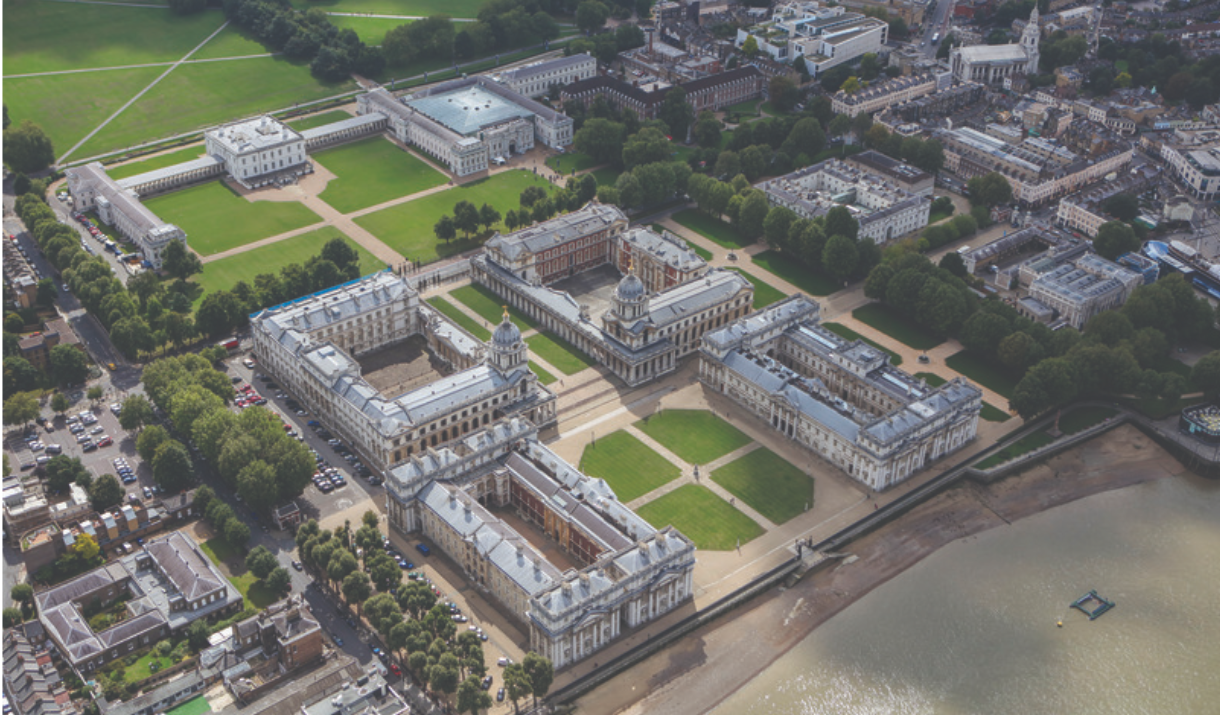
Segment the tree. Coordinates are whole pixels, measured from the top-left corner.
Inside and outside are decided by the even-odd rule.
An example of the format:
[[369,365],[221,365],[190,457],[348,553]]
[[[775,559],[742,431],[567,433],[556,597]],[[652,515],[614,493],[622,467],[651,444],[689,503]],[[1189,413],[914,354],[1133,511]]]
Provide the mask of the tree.
[[507,698],[513,702],[515,712],[518,707],[518,701],[527,696],[532,692],[531,682],[521,663],[511,663],[503,670],[503,681]]
[[291,581],[291,575],[288,570],[281,566],[276,566],[267,576],[265,580],[266,585],[273,593],[280,594],[284,593],[290,589]]
[[585,0],[576,7],[576,20],[578,28],[587,33],[591,33],[603,27],[609,15],[609,9],[603,4],[595,0]]
[[88,471],[79,458],[73,458],[61,454],[51,458],[45,466],[47,487],[53,492],[62,492],[67,490],[71,484],[80,480],[82,475],[89,475]]
[[455,228],[463,231],[468,237],[477,231],[480,224],[480,217],[478,209],[471,202],[463,200],[458,202],[454,207],[454,219],[453,221]]
[[3,617],[3,626],[7,629],[19,625],[24,621],[21,609],[14,607],[8,608],[4,608],[2,613]]
[[86,395],[87,399],[93,402],[97,402],[105,393],[104,389],[99,385],[95,385],[88,388]]
[[772,246],[780,246],[787,238],[790,226],[799,217],[787,207],[777,207],[770,208],[763,223],[764,233],[767,243]]
[[452,217],[448,215],[442,215],[433,227],[434,233],[438,239],[446,242],[456,237],[456,230],[454,221]]
[[106,473],[93,482],[89,490],[90,501],[93,509],[100,512],[110,507],[121,503],[124,493],[122,486],[116,477]]
[[1142,243],[1130,226],[1120,221],[1109,221],[1100,226],[1096,236],[1093,240],[1093,245],[1098,254],[1110,260],[1115,260],[1120,254],[1139,250]]
[[789,134],[788,138],[792,143],[797,154],[804,154],[810,157],[817,155],[825,146],[825,136],[819,123],[813,117],[806,117],[796,122]]
[[743,43],[741,49],[743,54],[748,58],[752,58],[758,54],[759,50],[757,41],[751,34]]
[[25,424],[37,418],[40,412],[38,400],[32,393],[19,393],[13,395],[3,402],[3,422],[7,425]]
[[499,211],[487,203],[483,203],[479,210],[479,222],[487,229],[500,221],[502,217]]
[[574,134],[573,141],[577,151],[590,155],[597,163],[620,162],[624,144],[625,129],[623,124],[604,118],[595,117],[586,120],[583,126]]
[[245,564],[248,570],[258,579],[265,579],[279,564],[275,556],[262,545],[256,547],[248,553],[245,559]]
[[39,172],[55,162],[54,150],[51,140],[39,126],[27,118],[18,126],[11,126],[3,130],[3,142],[4,160],[13,170],[27,175]]
[[522,665],[525,673],[531,683],[531,692],[536,703],[538,697],[544,697],[549,690],[554,676],[553,666],[550,660],[536,653],[531,652],[526,654]]
[[354,571],[346,576],[342,583],[342,591],[344,596],[348,603],[359,605],[368,599],[372,592],[368,576],[363,571]]
[[782,113],[790,112],[799,100],[800,94],[799,89],[794,81],[783,76],[776,76],[769,81],[769,95],[772,106]]
[[402,579],[402,572],[398,564],[389,556],[383,552],[377,552],[371,559],[366,556],[366,563],[371,579],[378,589],[382,591],[388,591],[399,586]]
[[50,352],[50,359],[51,373],[56,382],[62,385],[70,385],[82,383],[88,378],[89,368],[87,359],[82,351],[71,345],[61,344],[52,348]]
[[118,320],[112,325],[110,333],[112,342],[119,351],[126,357],[133,360],[137,359],[141,352],[149,352],[156,346],[151,328],[144,318],[137,316],[130,316]]
[[249,463],[237,473],[237,493],[249,504],[251,509],[260,512],[270,509],[279,498],[279,491],[275,471],[267,462],[260,458]]
[[525,188],[521,193],[519,197],[519,202],[522,207],[532,207],[538,201],[547,198],[547,193],[546,189],[540,186],[533,185]]
[[52,397],[50,405],[53,411],[54,412],[61,415],[67,411],[72,406],[66,395],[60,392],[56,392]]
[[1011,201],[1012,197],[1012,187],[1005,177],[997,172],[991,172],[985,175],[975,177],[966,182],[970,200],[973,205],[991,207]]
[[828,239],[823,250],[822,264],[838,281],[846,281],[855,272],[859,257],[856,242],[844,235],[834,235]]
[[333,581],[337,583],[342,582],[348,574],[358,570],[359,565],[355,557],[351,552],[344,548],[340,547],[333,552],[326,566],[327,576]]
[[705,110],[699,114],[694,131],[694,137],[699,146],[706,149],[719,146],[721,139],[721,124],[710,111]]
[[949,271],[952,275],[962,278],[968,273],[964,262],[960,254],[955,251],[951,251],[943,256],[938,264],[939,267]]
[[192,275],[202,272],[202,265],[198,256],[186,246],[185,242],[177,241],[171,241],[162,251],[162,266],[166,273],[180,280],[185,280]]
[[231,331],[239,322],[241,318],[241,309],[233,295],[226,291],[216,291],[206,295],[195,316],[195,324],[199,331],[213,338],[223,335]]
[[202,619],[193,622],[187,629],[187,640],[191,649],[197,652],[208,646],[209,642],[210,630],[209,625],[206,620]]
[[18,583],[11,588],[10,597],[11,599],[24,605],[32,602],[34,594],[32,586],[24,583]]
[[1009,406],[1027,421],[1053,407],[1065,404],[1075,399],[1077,393],[1074,371],[1070,362],[1064,358],[1052,358],[1041,361],[1030,369],[1015,387]]
[[670,135],[676,141],[682,141],[686,139],[688,130],[694,119],[694,111],[692,106],[687,102],[685,90],[678,86],[674,86],[665,94],[658,112],[658,118],[668,127]]
[[756,239],[763,234],[763,224],[770,210],[765,194],[757,190],[753,190],[743,200],[737,223],[739,229],[744,236],[750,239]]
[[1207,395],[1212,397],[1220,391],[1220,351],[1212,351],[1200,359],[1192,369],[1190,381]]
[[143,431],[136,440],[136,445],[137,453],[146,461],[151,462],[157,453],[157,451],[161,445],[171,440],[167,431],[159,425],[153,425]]
[[471,675],[459,685],[457,692],[457,710],[458,714],[467,713],[475,715],[481,710],[492,707],[492,700],[489,694],[482,689],[479,677]]
[[145,425],[151,423],[154,419],[154,411],[147,398],[142,395],[131,395],[124,400],[119,414],[119,423],[122,428],[129,431],[141,429]]
[[225,526],[224,531],[224,536],[229,545],[235,548],[242,548],[248,543],[251,534],[250,529],[245,523],[235,518],[231,518]]
[[825,218],[825,233],[829,236],[843,236],[854,241],[857,238],[859,223],[845,206],[835,206],[828,211]]
[[349,266],[358,266],[360,258],[355,248],[342,238],[337,237],[328,241],[323,247],[319,255],[323,259],[329,261],[343,270]]
[[849,76],[843,83],[840,90],[849,95],[859,91],[862,87],[861,83],[858,77],[854,76]]
[[1133,221],[1139,214],[1140,209],[1138,199],[1133,195],[1125,192],[1116,194],[1103,201],[1101,208],[1115,218],[1121,221]]

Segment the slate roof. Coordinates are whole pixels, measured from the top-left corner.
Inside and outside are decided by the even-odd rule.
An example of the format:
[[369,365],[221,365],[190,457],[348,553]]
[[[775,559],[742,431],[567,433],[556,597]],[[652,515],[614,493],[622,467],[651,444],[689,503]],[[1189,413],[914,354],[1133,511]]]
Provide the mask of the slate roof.
[[117,585],[130,577],[119,563],[111,563],[106,566],[90,571],[76,578],[37,594],[35,598],[40,613],[65,603],[78,600],[110,585]]
[[616,207],[595,202],[590,202],[578,210],[505,235],[497,234],[486,242],[487,249],[499,252],[512,260],[526,254],[537,254],[558,244],[604,230],[617,220],[626,223],[627,217]]
[[725,301],[742,290],[752,290],[753,286],[745,277],[736,272],[722,269],[717,269],[708,272],[701,278],[666,290],[654,296],[649,302],[649,317],[654,325],[661,327],[684,319]]
[[224,587],[225,579],[215,570],[207,559],[198,551],[198,547],[179,532],[172,532],[165,537],[146,543],[144,548],[153,558],[166,577],[187,601],[194,601]]
[[549,72],[561,71],[569,67],[573,67],[589,63],[593,59],[588,53],[580,53],[569,56],[556,58],[552,60],[541,62],[501,73],[501,80],[505,82],[514,81],[523,81],[535,76]]

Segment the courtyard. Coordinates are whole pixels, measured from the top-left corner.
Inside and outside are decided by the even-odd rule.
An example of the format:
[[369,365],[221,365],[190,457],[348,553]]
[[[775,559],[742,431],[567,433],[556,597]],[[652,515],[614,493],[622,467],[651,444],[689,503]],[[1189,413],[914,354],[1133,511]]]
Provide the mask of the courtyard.
[[357,359],[364,379],[383,396],[391,399],[432,382],[445,375],[444,364],[433,355],[427,346],[427,339],[421,335],[413,335],[404,342],[385,347],[362,355]]
[[449,180],[447,176],[381,135],[377,135],[312,154],[311,159],[334,173],[337,178],[331,180],[320,194],[319,198],[342,213],[349,213],[444,184]]
[[202,256],[223,252],[249,243],[321,222],[321,217],[299,202],[249,201],[224,181],[213,181],[207,183],[149,199],[143,203],[164,222],[176,224],[187,233],[189,246]]

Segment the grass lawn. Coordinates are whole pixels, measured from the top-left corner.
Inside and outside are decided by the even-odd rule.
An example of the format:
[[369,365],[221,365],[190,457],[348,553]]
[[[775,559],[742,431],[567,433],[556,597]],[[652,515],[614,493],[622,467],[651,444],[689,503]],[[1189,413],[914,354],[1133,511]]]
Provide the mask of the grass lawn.
[[543,368],[536,362],[531,360],[528,363],[531,370],[538,378],[543,385],[549,385],[557,381],[559,379]]
[[621,502],[630,502],[679,477],[680,469],[628,432],[620,430],[598,440],[585,447],[579,467],[582,472],[591,476],[605,479]]
[[[520,194],[526,187],[534,185],[551,189],[552,185],[547,181],[524,171],[509,171],[369,214],[355,219],[357,224],[369,231],[402,255],[415,261],[429,261],[468,250],[480,244],[477,238],[467,239],[459,238],[442,244],[434,235],[432,227],[442,215],[451,214],[455,204],[462,200],[471,201],[476,207],[488,202],[503,214],[508,210],[518,208]],[[504,228],[499,224],[492,228]]]
[[302,204],[294,202],[249,201],[233,192],[222,180],[212,182],[150,199],[144,202],[150,210],[168,223],[174,223],[186,231],[191,248],[205,256],[221,252],[258,240],[320,222],[321,218]]
[[1011,418],[1011,414],[985,401],[983,401],[980,416],[983,420],[994,422],[1004,422]]
[[1168,399],[1156,398],[1117,398],[1116,401],[1153,419],[1162,419],[1172,414],[1177,414],[1184,408],[1208,401],[1206,397],[1202,395],[1189,398]]
[[430,305],[478,339],[485,342],[491,339],[491,332],[479,324],[443,297],[438,296],[426,300]]
[[218,536],[199,544],[201,550],[209,556],[217,566],[222,566],[221,571],[230,573],[229,580],[245,599],[247,608],[252,606],[261,610],[278,600],[279,596],[266,587],[263,583],[247,570],[241,556],[226,542]]
[[1017,381],[1000,367],[964,349],[946,359],[946,365],[970,379],[1006,398],[1011,398],[1014,389]]
[[813,479],[769,449],[759,448],[713,471],[710,478],[769,520],[777,524],[781,524],[802,513],[813,504],[814,484]]
[[941,344],[943,340],[927,332],[917,325],[895,313],[889,306],[879,303],[870,303],[853,311],[852,316],[857,320],[878,330],[908,346],[921,351],[927,351]]
[[727,270],[735,271],[747,279],[754,287],[753,309],[760,310],[787,297],[783,292],[749,273],[741,269],[734,267],[728,267]]
[[320,8],[329,12],[347,12],[398,15],[429,16],[436,14],[444,14],[453,17],[471,18],[476,17],[480,8],[484,5],[486,0],[292,0],[292,5],[302,10]]
[[[451,291],[450,295],[492,324],[497,325],[502,321],[505,301],[484,286],[477,284],[470,284]],[[514,307],[508,306],[510,318],[515,325],[522,331],[538,327],[534,321]]]
[[618,178],[623,172],[620,170],[607,166],[595,170],[591,173],[595,179],[598,186],[614,186]]
[[764,533],[763,528],[705,487],[695,484],[686,484],[640,507],[636,513],[658,529],[671,524],[692,541],[699,549],[713,551],[725,551],[733,549],[739,543],[744,544]]
[[443,184],[448,181],[448,177],[382,136],[373,136],[362,140],[312,154],[311,158],[334,173],[338,177],[330,181],[318,197],[343,213],[348,213]]
[[929,386],[934,388],[944,384],[948,381],[937,374],[926,372],[919,372],[914,374],[914,377],[924,379]]
[[[40,125],[52,141],[58,158],[164,71],[164,67],[147,67],[125,70],[4,79],[4,101],[14,124],[28,118]],[[72,4],[49,2],[40,4],[76,7]],[[5,23],[6,30],[11,26]]]
[[126,668],[124,676],[125,681],[131,683],[140,681],[149,677],[154,673],[149,667],[155,662],[158,664],[157,671],[162,670],[174,664],[174,661],[170,657],[158,656],[152,649],[142,656],[132,665]]
[[203,272],[192,279],[202,288],[198,302],[208,293],[230,289],[240,281],[245,281],[252,286],[256,275],[271,273],[278,274],[281,268],[293,263],[302,263],[319,254],[326,242],[337,237],[343,237],[360,255],[360,274],[366,275],[385,268],[385,264],[333,226],[327,226],[308,233],[205,264]]
[[1009,461],[1014,458],[1048,445],[1054,441],[1045,431],[1036,431],[1012,443],[985,459],[973,465],[975,468],[984,470],[989,469]]
[[340,30],[351,29],[355,31],[362,42],[370,46],[380,46],[388,32],[402,25],[411,24],[411,20],[395,18],[380,18],[331,15],[328,20]]
[[[235,119],[339,94],[357,88],[353,80],[330,83],[321,82],[311,75],[308,62],[293,61],[281,56],[230,61],[197,63],[180,66],[93,138],[74,157],[83,158],[110,150],[152,141],[179,133],[212,126]],[[120,99],[118,105],[132,96],[133,91]]]
[[[974,465],[977,469],[988,469],[1049,444],[1055,440],[1043,430],[1029,434]],[[1065,435],[1071,435],[1098,424],[1114,416],[1117,412],[1112,408],[1092,406],[1075,409],[1059,418],[1059,429]],[[1047,430],[1052,426],[1053,422],[1048,425]]]
[[212,710],[206,698],[202,696],[198,696],[181,704],[166,712],[165,715],[201,715],[212,712]]
[[753,115],[756,113],[761,100],[751,100],[732,105],[722,110],[726,113],[748,114]]
[[793,258],[785,256],[778,251],[768,250],[752,256],[752,261],[760,267],[814,296],[825,296],[835,292],[841,288],[833,279],[812,270]]
[[951,217],[952,213],[940,212],[934,212],[929,214],[929,217],[927,225],[931,225]]
[[[683,237],[673,234],[683,241],[686,245],[700,257],[707,261],[713,260],[713,253],[701,247],[692,241]],[[669,229],[657,224],[653,224],[649,227],[656,233],[661,234]]]
[[[112,5],[4,0],[3,55],[5,75],[122,66],[179,60],[225,22],[224,14],[218,9],[180,16],[167,8],[128,7]],[[10,87],[5,86],[5,101],[11,104]],[[99,81],[100,75],[90,75]]]
[[570,175],[575,171],[583,171],[599,164],[592,156],[578,152],[573,151],[560,155],[551,156],[546,161],[547,166],[564,175]]
[[352,118],[353,114],[340,110],[333,110],[289,120],[286,123],[293,127],[296,131],[301,131]]
[[737,249],[753,244],[755,242],[741,236],[735,228],[719,219],[711,217],[706,214],[694,209],[686,209],[675,213],[671,217],[674,221],[687,228],[696,232],[726,248]]
[[123,164],[107,167],[107,174],[115,180],[128,177],[200,158],[206,149],[203,145],[197,144],[185,148]]
[[596,364],[594,360],[566,341],[550,333],[541,332],[525,339],[530,351],[566,375],[572,375]]
[[190,59],[211,59],[241,57],[272,52],[259,41],[249,31],[234,24],[230,24],[193,55]]
[[890,363],[896,367],[902,365],[902,358],[895,352],[886,348],[849,328],[840,324],[832,322],[821,323],[824,327],[838,335],[849,340],[859,339],[872,346],[888,354],[891,358]]
[[712,412],[701,410],[667,409],[636,422],[636,427],[691,465],[707,464],[752,442],[751,438]]

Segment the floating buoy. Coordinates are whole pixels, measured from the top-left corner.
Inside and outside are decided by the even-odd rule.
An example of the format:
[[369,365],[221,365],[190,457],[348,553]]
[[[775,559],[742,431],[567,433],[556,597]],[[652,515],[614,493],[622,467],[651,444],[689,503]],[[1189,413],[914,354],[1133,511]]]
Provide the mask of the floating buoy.
[[1063,623],[1060,619],[1057,623],[1057,627],[1060,628],[1064,627],[1063,626]]

